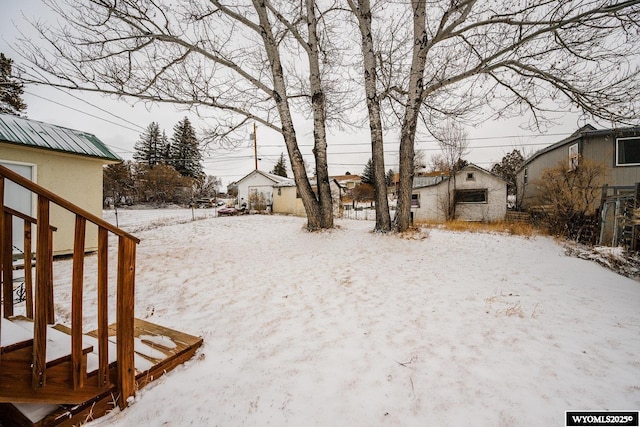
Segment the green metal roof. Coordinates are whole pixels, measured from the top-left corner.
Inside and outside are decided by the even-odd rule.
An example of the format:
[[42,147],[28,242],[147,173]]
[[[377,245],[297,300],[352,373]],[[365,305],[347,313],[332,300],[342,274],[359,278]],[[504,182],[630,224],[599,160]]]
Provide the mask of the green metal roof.
[[14,144],[80,155],[113,161],[122,161],[120,157],[113,152],[93,134],[54,125],[7,114],[0,114],[0,142],[6,142]]

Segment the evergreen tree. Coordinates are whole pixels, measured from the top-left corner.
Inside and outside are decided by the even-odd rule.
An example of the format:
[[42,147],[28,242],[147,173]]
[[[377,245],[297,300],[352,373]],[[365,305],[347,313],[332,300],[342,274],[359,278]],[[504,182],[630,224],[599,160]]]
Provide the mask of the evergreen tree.
[[281,153],[281,155],[278,161],[271,172],[272,174],[284,177],[287,177],[287,169],[286,160],[283,153]]
[[171,141],[170,152],[171,165],[183,176],[195,178],[199,177],[203,173],[202,159],[202,155],[199,148],[199,143],[194,130],[188,118],[186,117],[174,126],[174,133]]
[[167,164],[167,165],[171,163],[171,155],[170,151],[171,149],[171,145],[165,131],[163,129],[161,137],[161,143],[160,162],[163,164]]
[[509,153],[502,158],[501,162],[493,165],[491,172],[503,178],[507,181],[509,194],[516,195],[516,171],[521,167],[524,162],[524,158],[518,149],[514,149],[511,153]]
[[138,161],[146,164],[151,168],[160,163],[164,156],[163,157],[164,148],[159,126],[157,122],[152,122],[141,136],[134,146],[134,150],[133,158]]
[[372,159],[369,159],[369,160],[365,166],[365,167],[361,176],[361,183],[364,184],[373,184],[373,164]]
[[387,173],[385,178],[386,184],[389,187],[393,185],[394,181],[395,174],[393,170],[391,169],[389,169]]
[[22,99],[23,92],[24,92],[22,83],[12,75],[12,68],[13,60],[0,53],[0,113],[10,114],[18,116],[27,108],[27,106]]

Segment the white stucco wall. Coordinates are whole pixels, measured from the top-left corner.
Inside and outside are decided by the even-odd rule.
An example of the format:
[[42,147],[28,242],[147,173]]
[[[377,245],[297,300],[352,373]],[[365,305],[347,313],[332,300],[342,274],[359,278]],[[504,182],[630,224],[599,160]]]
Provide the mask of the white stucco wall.
[[246,201],[248,209],[252,208],[249,205],[249,196],[252,190],[254,190],[264,195],[268,205],[272,203],[273,199],[273,189],[274,181],[256,171],[255,171],[244,177],[244,178],[237,182],[238,187],[237,206],[239,209]]
[[[500,178],[484,170],[470,166],[459,172],[456,176],[455,189],[460,190],[476,190],[487,189],[487,201],[480,203],[457,203],[456,208],[456,219],[467,221],[498,221],[503,220],[506,214],[507,190],[506,182]],[[411,208],[414,213],[414,221],[442,221],[446,219],[445,213],[448,193],[447,179],[436,185],[414,189],[412,194],[418,194],[420,199],[420,208]],[[469,172],[473,175],[473,179],[466,179]],[[453,183],[449,183],[450,187],[453,188]]]
[[[22,147],[11,144],[0,143],[0,161],[9,163],[14,162],[36,166],[36,173],[35,182],[63,198],[101,218],[102,216],[102,197],[103,167],[105,160],[27,147]],[[55,255],[70,254],[73,250],[73,239],[75,216],[60,207],[52,205],[50,215],[50,223],[59,229],[54,234],[53,250]],[[97,249],[97,227],[87,224],[85,249],[89,251]],[[33,213],[35,213],[35,196],[34,198]]]

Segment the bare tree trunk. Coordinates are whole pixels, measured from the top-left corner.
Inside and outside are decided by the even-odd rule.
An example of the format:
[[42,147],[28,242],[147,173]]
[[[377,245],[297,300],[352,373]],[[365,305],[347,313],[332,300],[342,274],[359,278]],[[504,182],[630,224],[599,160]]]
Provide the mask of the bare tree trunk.
[[377,89],[376,79],[377,69],[377,63],[374,49],[372,32],[372,18],[369,0],[358,0],[357,7],[353,1],[349,0],[349,6],[357,18],[362,39],[363,69],[371,138],[372,154],[372,173],[376,214],[376,220],[375,231],[384,232],[391,232],[391,221],[387,195],[386,176],[384,160],[384,151],[380,99]]
[[274,98],[281,121],[283,135],[291,163],[291,167],[298,190],[307,214],[307,229],[314,230],[322,228],[325,222],[320,204],[316,198],[308,179],[303,157],[299,150],[287,95],[285,79],[278,47],[271,29],[265,0],[254,0],[253,3],[259,18],[261,29],[261,34],[269,61],[273,78],[274,92]]
[[[309,81],[310,85],[314,127],[314,145],[313,152],[316,164],[316,174],[320,215],[320,228],[333,228],[333,206],[328,172],[326,131],[325,126],[326,112],[325,98],[320,73],[317,27],[317,20],[315,12],[315,2],[311,0],[306,0],[308,32],[308,55],[310,68]],[[311,221],[307,227],[312,228]]]
[[424,0],[417,0],[412,3],[413,9],[413,29],[414,39],[411,69],[409,77],[409,87],[405,112],[401,130],[399,156],[399,183],[397,207],[394,228],[399,232],[407,230],[411,224],[411,202],[414,173],[414,145],[417,123],[421,106],[423,93],[423,80],[427,51],[427,35],[425,30],[426,4]]

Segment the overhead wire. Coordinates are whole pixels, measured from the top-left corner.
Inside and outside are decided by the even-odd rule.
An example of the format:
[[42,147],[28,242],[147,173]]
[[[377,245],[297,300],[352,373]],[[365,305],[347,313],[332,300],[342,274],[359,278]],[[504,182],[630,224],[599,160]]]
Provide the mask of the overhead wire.
[[[80,113],[133,132],[145,131],[144,127],[94,104],[87,100],[69,93],[59,88],[55,88],[67,95],[122,121],[132,126],[130,126],[96,115],[34,93],[30,91],[24,91],[29,95]],[[370,146],[371,142],[351,142],[332,145],[328,145],[328,156],[351,155],[368,155],[372,153],[366,150],[360,151],[332,152],[332,148],[341,148],[361,146]],[[233,156],[226,154],[221,157],[219,151],[216,156],[203,156],[202,161],[208,163],[227,163],[238,162],[254,158],[253,154]],[[469,150],[504,148],[514,148],[525,146],[532,146],[549,145],[545,142],[538,143],[531,142],[512,144],[514,143],[472,146],[468,146]],[[538,138],[544,135],[529,134],[531,135],[511,135],[476,137],[468,137],[467,141],[474,141],[504,139]],[[275,158],[281,156],[277,154],[269,154],[259,153],[259,157],[264,161],[275,164],[270,158]],[[124,148],[106,145],[116,153],[131,154],[135,151]],[[287,149],[283,142],[279,144],[259,144],[258,148],[276,148]],[[329,162],[328,166],[363,166],[363,163],[347,163]],[[431,147],[429,148],[416,148],[416,151],[440,151],[440,147]],[[427,143],[436,143],[436,139],[430,140],[416,140],[416,144]],[[543,136],[568,136],[568,133],[550,133]],[[386,150],[384,155],[396,155],[399,150]],[[297,144],[301,148],[312,148],[314,144]],[[387,140],[384,145],[399,144],[399,141]],[[473,162],[477,164],[492,164],[495,162]],[[229,173],[224,176],[235,176]]]

